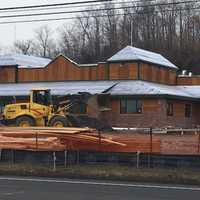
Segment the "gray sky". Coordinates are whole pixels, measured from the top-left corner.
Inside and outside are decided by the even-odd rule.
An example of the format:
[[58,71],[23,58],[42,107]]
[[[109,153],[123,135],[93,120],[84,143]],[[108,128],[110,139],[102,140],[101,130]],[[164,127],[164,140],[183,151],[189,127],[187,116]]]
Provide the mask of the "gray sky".
[[[41,26],[47,24],[53,29],[55,29],[60,26],[66,22],[69,22],[69,20],[67,21],[55,21],[45,22],[23,23],[0,25],[0,47],[2,46],[6,47],[7,46],[11,46],[15,40],[28,39],[32,37],[33,37],[33,33],[36,28]],[[31,0],[1,0],[0,3],[0,8],[8,7],[21,6],[33,5],[46,4],[60,3],[71,2],[84,1],[82,0]],[[65,17],[69,17],[73,16],[69,14],[68,15],[64,14],[66,15],[59,15],[43,17],[42,16],[29,18],[28,17],[24,18],[15,18],[1,19],[0,22],[7,21],[15,20],[28,19],[48,18]],[[9,13],[2,13],[0,10],[0,16],[4,15],[8,15],[21,14],[24,12],[20,12],[14,13],[15,12]],[[46,10],[48,11],[43,11],[44,12],[52,12],[56,10]],[[81,8],[77,8],[75,9],[79,9]],[[42,12],[42,11],[38,11],[38,12]]]

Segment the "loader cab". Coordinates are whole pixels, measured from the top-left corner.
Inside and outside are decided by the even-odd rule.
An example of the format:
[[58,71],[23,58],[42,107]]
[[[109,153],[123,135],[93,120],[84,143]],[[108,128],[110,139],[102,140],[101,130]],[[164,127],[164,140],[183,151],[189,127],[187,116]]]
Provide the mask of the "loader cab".
[[52,105],[52,100],[51,93],[49,89],[35,89],[31,90],[30,98],[30,102],[32,103],[36,103],[41,105],[48,106]]

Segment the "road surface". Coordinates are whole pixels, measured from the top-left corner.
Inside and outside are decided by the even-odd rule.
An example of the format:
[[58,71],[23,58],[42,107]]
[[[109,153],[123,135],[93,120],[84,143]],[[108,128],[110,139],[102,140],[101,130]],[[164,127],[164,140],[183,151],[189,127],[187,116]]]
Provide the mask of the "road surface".
[[64,200],[62,199],[71,200],[180,200],[189,200],[187,199],[196,200],[200,200],[200,187],[194,186],[180,186],[152,184],[145,184],[131,183],[104,181],[79,180],[63,179],[34,178],[12,177],[4,177],[0,176],[0,200],[41,200],[45,199],[48,200]]

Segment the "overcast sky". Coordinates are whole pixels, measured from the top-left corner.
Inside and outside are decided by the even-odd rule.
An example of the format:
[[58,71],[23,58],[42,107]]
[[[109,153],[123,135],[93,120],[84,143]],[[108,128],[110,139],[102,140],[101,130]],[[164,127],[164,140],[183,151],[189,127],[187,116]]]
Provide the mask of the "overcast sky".
[[[33,33],[36,28],[46,24],[48,24],[51,28],[55,29],[60,26],[67,21],[52,21],[50,22],[45,22],[23,23],[0,25],[0,46],[11,46],[15,40],[24,39],[28,39],[32,37],[33,37]],[[32,0],[0,0],[0,8],[10,7],[19,6],[25,6],[34,5],[45,4],[62,3],[82,1],[84,0]],[[38,19],[38,18],[38,17],[30,18],[26,17],[27,18],[15,18],[17,19],[11,18],[5,19],[1,19],[0,22],[7,21],[15,20],[28,19]],[[2,13],[0,10],[0,16],[5,15],[23,14],[23,12],[13,13]],[[42,17],[40,16],[39,18],[48,18],[61,16],[65,17],[69,17],[73,15],[64,15]],[[44,12],[53,12],[53,10],[48,10]]]

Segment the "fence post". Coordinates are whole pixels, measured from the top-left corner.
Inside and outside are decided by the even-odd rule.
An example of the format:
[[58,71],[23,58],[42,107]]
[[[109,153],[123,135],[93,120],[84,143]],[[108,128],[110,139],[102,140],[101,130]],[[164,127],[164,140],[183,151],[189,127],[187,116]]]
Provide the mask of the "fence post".
[[53,171],[56,171],[56,155],[54,151],[53,154]]
[[64,166],[66,169],[67,165],[67,153],[68,153],[66,149],[64,152]]
[[36,131],[36,149],[38,149],[38,133]]
[[12,159],[11,157],[12,161],[11,159],[12,166],[14,163],[14,150],[11,150]]
[[152,129],[152,128],[151,126],[149,130],[150,138],[150,151],[148,157],[148,166],[150,169],[151,165],[151,156],[152,152],[153,148],[152,150],[153,146],[152,147],[153,143],[152,145],[153,140]]
[[200,153],[200,133],[198,128],[198,153]]
[[99,151],[101,148],[101,133],[99,129],[98,131],[99,143]]
[[140,151],[137,151],[136,157],[137,155],[136,164],[136,168],[138,169],[140,165]]
[[0,149],[0,162],[2,159],[2,149]]
[[76,163],[78,166],[79,162],[79,150],[77,150]]

